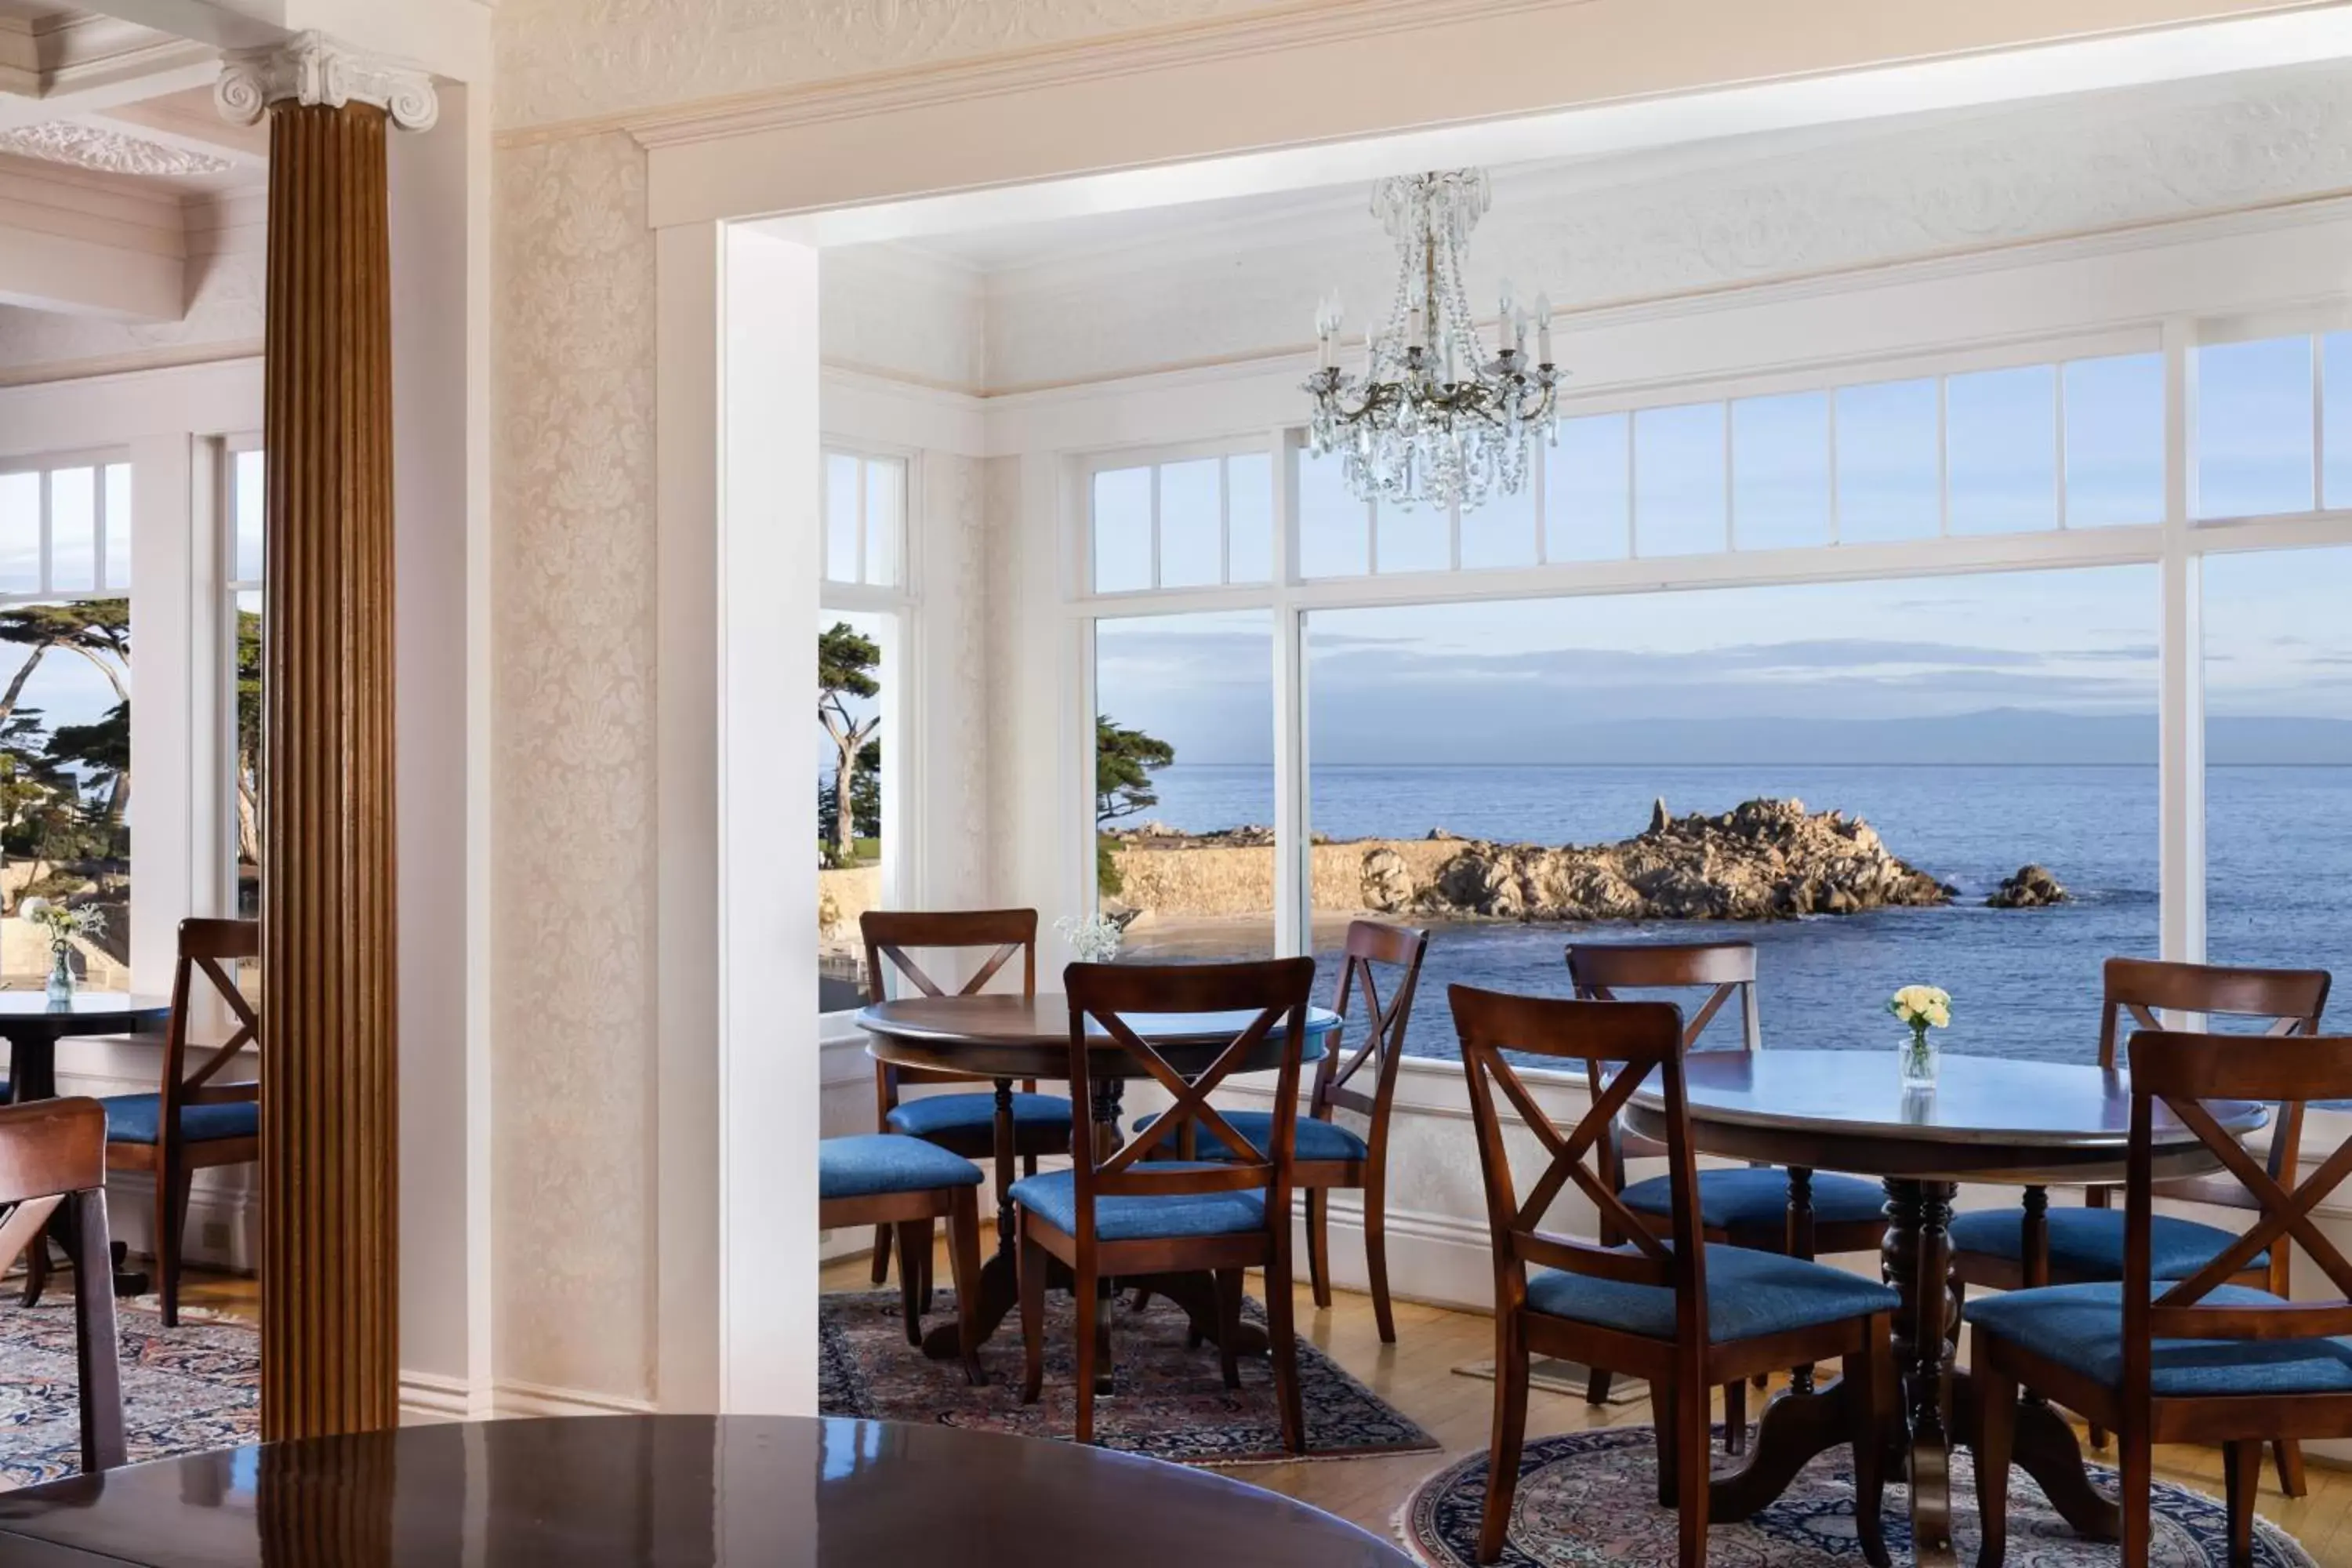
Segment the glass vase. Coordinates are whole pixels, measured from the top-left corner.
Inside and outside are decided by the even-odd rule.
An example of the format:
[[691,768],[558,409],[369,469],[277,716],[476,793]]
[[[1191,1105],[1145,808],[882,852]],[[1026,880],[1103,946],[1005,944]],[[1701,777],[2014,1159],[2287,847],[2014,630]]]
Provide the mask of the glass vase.
[[1937,1085],[1938,1069],[1938,1048],[1932,1037],[1926,1030],[1917,1030],[1904,1038],[1897,1047],[1901,1084],[1905,1090],[1932,1089]]
[[69,1003],[74,995],[76,982],[71,965],[70,948],[61,946],[53,949],[52,963],[46,984],[47,999],[53,1004]]

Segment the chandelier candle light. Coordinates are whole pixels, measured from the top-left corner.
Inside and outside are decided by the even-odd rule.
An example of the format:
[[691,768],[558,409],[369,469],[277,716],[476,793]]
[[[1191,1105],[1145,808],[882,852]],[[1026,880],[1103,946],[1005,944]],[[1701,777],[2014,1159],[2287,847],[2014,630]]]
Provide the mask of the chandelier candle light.
[[[1468,234],[1491,203],[1490,183],[1484,170],[1467,169],[1387,178],[1377,183],[1370,205],[1397,246],[1400,270],[1387,321],[1366,335],[1363,374],[1349,374],[1337,365],[1342,312],[1336,295],[1318,302],[1316,321],[1321,364],[1303,386],[1314,399],[1308,438],[1313,456],[1339,453],[1348,488],[1359,500],[1470,510],[1496,493],[1518,494],[1527,484],[1533,440],[1554,436],[1559,374],[1552,362],[1550,302],[1539,293],[1530,310],[1516,304],[1507,280],[1501,287],[1498,347],[1490,354],[1473,319],[1463,273]],[[1529,325],[1535,328],[1536,356],[1528,357]]]

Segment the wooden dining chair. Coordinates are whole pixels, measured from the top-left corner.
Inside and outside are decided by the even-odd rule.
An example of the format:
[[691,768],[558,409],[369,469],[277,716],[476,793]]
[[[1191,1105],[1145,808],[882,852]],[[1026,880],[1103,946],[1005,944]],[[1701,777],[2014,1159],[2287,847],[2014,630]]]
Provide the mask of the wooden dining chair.
[[[994,1196],[1003,1205],[1013,1183],[1016,1158],[1026,1175],[1036,1173],[1038,1156],[1067,1153],[1072,1115],[1069,1099],[1038,1093],[1036,1081],[997,1080],[992,1089],[933,1094],[901,1102],[901,1089],[922,1084],[988,1084],[990,1080],[941,1070],[900,1067],[876,1062],[877,1131],[919,1137],[971,1160],[989,1160],[995,1167]],[[1034,997],[1037,914],[1033,909],[963,911],[867,911],[860,917],[869,1004],[887,1000],[891,972],[923,996],[950,994],[909,955],[909,950],[988,951],[954,994],[978,994],[1017,957],[1021,963],[1022,995]],[[877,1226],[870,1277],[877,1287],[887,1281],[894,1226]],[[931,1250],[926,1225],[917,1263],[927,1270]]]
[[[1706,1239],[1808,1260],[1825,1254],[1878,1250],[1885,1232],[1885,1191],[1879,1184],[1840,1174],[1819,1175],[1805,1168],[1706,1168],[1699,1175],[1701,1225]],[[1762,1047],[1757,993],[1758,960],[1752,942],[1722,942],[1696,943],[1579,943],[1566,952],[1571,981],[1580,999],[1617,1002],[1631,991],[1707,990],[1685,1028],[1685,1050],[1716,1048],[1700,1045],[1706,1031],[1728,1006],[1738,1003],[1738,1049],[1754,1052]],[[1614,1126],[1598,1152],[1603,1175],[1627,1207],[1655,1234],[1664,1234],[1671,1217],[1671,1182],[1667,1174],[1628,1184],[1626,1162],[1664,1153],[1663,1144]],[[1726,1388],[1726,1443],[1729,1453],[1745,1451],[1746,1391]],[[1606,1398],[1609,1377],[1596,1369],[1588,1386],[1588,1400],[1597,1405]],[[1588,1064],[1591,1087],[1597,1097],[1602,1068],[1598,1062]],[[1611,1245],[1627,1238],[1604,1222],[1601,1238]]]
[[[1379,1335],[1383,1343],[1396,1342],[1385,1247],[1385,1196],[1388,1140],[1399,1068],[1429,932],[1424,930],[1360,918],[1348,926],[1334,1007],[1341,1025],[1318,1063],[1307,1108],[1297,1129],[1296,1186],[1305,1194],[1308,1266],[1314,1302],[1323,1310],[1331,1307],[1327,1200],[1331,1190],[1360,1189],[1363,1193],[1363,1228],[1369,1281]],[[1273,1115],[1268,1111],[1228,1110],[1225,1119],[1258,1149],[1265,1150]],[[1361,994],[1363,1034],[1350,1055],[1345,1046],[1350,1001]],[[1362,1133],[1335,1120],[1342,1109],[1368,1119]],[[1172,1155],[1173,1134],[1165,1130],[1153,1142],[1156,1155]],[[1200,1148],[1199,1158],[1223,1159],[1222,1144]],[[1391,972],[1388,1000],[1382,1001],[1381,969]],[[1138,1135],[1149,1131],[1156,1118],[1139,1119]]]
[[[1111,1279],[1213,1271],[1215,1277],[1222,1370],[1227,1389],[1241,1386],[1236,1352],[1244,1269],[1264,1269],[1269,1339],[1282,1440],[1291,1453],[1304,1452],[1305,1436],[1294,1328],[1291,1205],[1307,1011],[1316,965],[1310,957],[1193,965],[1072,964],[1064,972],[1070,1015],[1070,1079],[1074,1106],[1090,1107],[1098,1068],[1088,1042],[1090,1019],[1110,1037],[1108,1060],[1161,1086],[1174,1100],[1159,1122],[1191,1157],[1207,1139],[1223,1145],[1225,1159],[1145,1160],[1150,1140],[1112,1150],[1116,1131],[1073,1121],[1071,1170],[1026,1177],[1013,1187],[1021,1236],[1020,1288],[1026,1363],[1023,1403],[1034,1403],[1042,1392],[1044,1299],[1050,1258],[1075,1275],[1076,1441],[1092,1442],[1100,1311],[1097,1287]],[[1129,1020],[1136,1015],[1228,1013],[1248,1020],[1204,1068],[1188,1077],[1139,1034]],[[1214,1089],[1255,1058],[1271,1032],[1281,1030],[1274,1111],[1264,1148],[1255,1144],[1208,1100]]]
[[8,1210],[0,1224],[0,1270],[36,1244],[61,1208],[65,1212],[64,1238],[76,1266],[74,1301],[81,1469],[85,1474],[121,1466],[126,1458],[115,1307],[109,1279],[111,1247],[105,1192],[108,1116],[98,1101],[85,1098],[64,1098],[0,1108],[0,1205]]
[[949,1221],[950,1268],[956,1290],[960,1347],[968,1380],[976,1386],[987,1381],[977,1356],[980,1247],[976,1194],[984,1175],[972,1162],[927,1141],[896,1132],[828,1138],[820,1142],[820,1226],[826,1228],[869,1224],[895,1229],[899,1239],[902,1312],[909,1345],[921,1346],[925,1268],[908,1265],[929,1251],[934,1220]]
[[[1706,1563],[1710,1477],[1709,1395],[1714,1385],[1742,1386],[1752,1373],[1837,1357],[1859,1396],[1850,1402],[1857,1539],[1869,1563],[1886,1568],[1880,1512],[1883,1438],[1892,1414],[1891,1317],[1900,1299],[1883,1284],[1776,1252],[1706,1242],[1700,1173],[1692,1142],[1683,1060],[1686,1030],[1673,1004],[1576,1001],[1504,994],[1456,984],[1449,988],[1484,1178],[1495,1268],[1496,1398],[1478,1560],[1495,1562],[1506,1545],[1527,1420],[1530,1354],[1562,1357],[1648,1380],[1656,1420],[1660,1503],[1678,1509],[1681,1568]],[[1598,1159],[1628,1098],[1654,1073],[1663,1091],[1670,1215],[1664,1234],[1629,1209]],[[1505,1055],[1617,1066],[1575,1126],[1563,1134]],[[1545,1228],[1553,1204],[1572,1188],[1598,1209],[1602,1227],[1624,1242],[1579,1240]],[[1549,1161],[1521,1198],[1497,1091]]]
[[[259,1161],[258,1081],[215,1082],[247,1047],[260,1047],[258,1016],[224,965],[260,956],[259,921],[192,917],[180,921],[170,1015],[163,1036],[159,1092],[104,1097],[106,1167],[148,1173],[153,1181],[153,1249],[157,1260],[163,1324],[176,1328],[185,1228],[194,1171]],[[196,1048],[203,1059],[190,1070],[190,1035],[199,974],[235,1024],[226,1041]]]
[[[2116,1280],[2042,1286],[1994,1296],[1967,1307],[1978,1421],[1976,1476],[1981,1511],[1981,1568],[1999,1568],[2005,1552],[2007,1496],[2019,1390],[2055,1402],[2118,1434],[2123,1568],[2142,1568],[2149,1562],[2152,1447],[2157,1442],[2222,1444],[2231,1564],[2248,1568],[2263,1447],[2267,1441],[2352,1436],[2352,1266],[2312,1216],[2352,1172],[2352,1139],[2347,1139],[2290,1192],[2300,1168],[2270,1169],[2219,1124],[2205,1101],[2232,1100],[2291,1103],[2352,1098],[2352,1037],[2286,1038],[2143,1031],[2130,1039],[2132,1115],[2127,1155],[2122,1273]],[[2166,1184],[2154,1179],[2154,1109],[2159,1103],[2193,1133],[2245,1194],[2255,1222],[2182,1276],[2167,1275],[2153,1207]],[[2289,1301],[2266,1289],[2234,1283],[2264,1251],[2280,1252],[2298,1242],[2334,1288],[2330,1299]]]
[[[2114,1281],[2124,1275],[2125,1217],[2112,1207],[2112,1186],[2087,1187],[2084,1207],[2051,1210],[2045,1187],[2027,1187],[2021,1210],[1978,1210],[1957,1215],[1950,1226],[1955,1290],[1964,1300],[1968,1286],[2007,1290],[2047,1285]],[[2161,1029],[2158,1013],[2256,1019],[2269,1037],[2316,1036],[2330,988],[2328,972],[2238,968],[2113,957],[2105,962],[2098,1060],[2104,1069],[2118,1068],[2118,1033],[2126,1016],[2144,1029]],[[2234,1239],[2227,1228],[2159,1214],[2150,1226],[2158,1278],[2181,1279],[2194,1273]],[[2159,1183],[2158,1198],[2245,1210],[2253,1201],[2234,1178],[2205,1176]],[[2305,1107],[2291,1101],[2275,1107],[2267,1163],[2274,1180],[2291,1176],[2297,1167]],[[2231,1282],[2288,1295],[2291,1247],[2278,1247],[2252,1254]],[[2282,1438],[2274,1457],[2282,1489],[2289,1496],[2304,1496],[2307,1486],[2300,1445]],[[2093,1446],[2104,1447],[2105,1429],[2094,1426]]]

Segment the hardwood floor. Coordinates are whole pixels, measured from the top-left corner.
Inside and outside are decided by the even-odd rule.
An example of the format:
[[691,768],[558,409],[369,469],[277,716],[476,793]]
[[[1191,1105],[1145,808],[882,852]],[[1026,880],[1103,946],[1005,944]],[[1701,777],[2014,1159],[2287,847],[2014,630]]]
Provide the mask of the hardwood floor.
[[[1444,1445],[1445,1453],[1248,1467],[1233,1472],[1239,1479],[1300,1499],[1387,1537],[1396,1511],[1415,1483],[1435,1469],[1486,1445],[1493,1394],[1491,1383],[1454,1373],[1454,1367],[1492,1357],[1492,1324],[1486,1316],[1402,1301],[1395,1303],[1399,1344],[1385,1347],[1378,1339],[1369,1297],[1340,1291],[1329,1311],[1318,1311],[1303,1286],[1297,1293],[1299,1331],[1369,1388],[1419,1423]],[[2277,1493],[2275,1475],[2266,1469],[2260,1510],[2302,1542],[2322,1568],[2352,1568],[2352,1472],[2313,1460],[2306,1497],[2290,1500]],[[1650,1423],[1647,1400],[1595,1408],[1574,1397],[1536,1391],[1530,1394],[1528,1436]],[[2220,1450],[2167,1446],[2157,1450],[2157,1475],[2220,1497],[2222,1486]],[[827,1266],[822,1278],[827,1290],[866,1290],[867,1261],[863,1256]],[[1751,1390],[1750,1416],[1762,1407]],[[947,1277],[943,1255],[936,1277]]]

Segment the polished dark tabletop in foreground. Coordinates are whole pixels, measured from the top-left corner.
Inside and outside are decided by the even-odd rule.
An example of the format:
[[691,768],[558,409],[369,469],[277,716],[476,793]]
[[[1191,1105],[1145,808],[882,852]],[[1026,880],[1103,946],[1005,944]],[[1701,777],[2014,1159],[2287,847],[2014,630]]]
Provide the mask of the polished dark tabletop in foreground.
[[1218,1475],[1072,1445],[927,1426],[803,1417],[596,1416],[438,1425],[163,1460],[0,1495],[0,1565],[141,1564],[150,1568],[330,1568],[471,1563],[586,1568],[725,1564],[753,1568],[1033,1568],[1063,1563],[1141,1568],[1410,1568],[1407,1558],[1364,1531],[1306,1506]]

